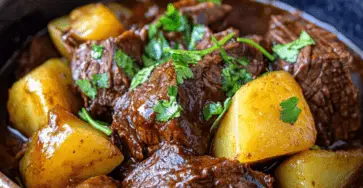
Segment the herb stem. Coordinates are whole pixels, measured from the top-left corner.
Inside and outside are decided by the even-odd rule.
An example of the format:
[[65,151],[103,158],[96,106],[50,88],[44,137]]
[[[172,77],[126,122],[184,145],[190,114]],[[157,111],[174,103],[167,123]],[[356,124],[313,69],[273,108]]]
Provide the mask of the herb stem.
[[94,128],[104,133],[109,136],[112,134],[112,130],[103,123],[100,123],[92,119],[92,118],[88,113],[85,108],[82,108],[80,114],[81,118],[85,120],[87,122]]
[[237,38],[237,41],[240,42],[246,43],[252,45],[264,54],[270,61],[274,61],[275,59],[276,58],[260,45],[252,40],[247,38]]

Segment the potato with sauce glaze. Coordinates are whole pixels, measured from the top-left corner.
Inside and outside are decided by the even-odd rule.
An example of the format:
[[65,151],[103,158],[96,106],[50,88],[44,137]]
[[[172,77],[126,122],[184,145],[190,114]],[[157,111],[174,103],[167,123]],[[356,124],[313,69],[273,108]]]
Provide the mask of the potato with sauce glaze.
[[26,152],[19,165],[21,174],[26,186],[30,188],[37,187],[66,187],[70,180],[77,182],[83,181],[93,176],[104,175],[109,173],[123,161],[123,156],[119,149],[109,141],[106,135],[96,130],[86,123],[60,107],[57,107],[49,113],[49,124],[36,132],[33,136],[31,141],[28,145]]
[[[300,87],[294,79],[289,73],[282,71],[268,73],[248,83],[240,88],[233,97],[231,104],[221,123],[214,139],[213,154],[217,157],[225,157],[231,159],[236,159],[243,163],[253,163],[284,155],[296,153],[310,148],[315,142],[317,133],[315,127],[314,120]],[[281,116],[281,108],[280,103],[292,97],[297,97],[299,101],[296,106],[302,110],[296,121],[293,125],[282,121]]]
[[56,106],[59,105],[65,109],[73,113],[77,113],[80,108],[81,102],[73,90],[72,82],[71,71],[67,64],[60,59],[51,59],[32,71],[15,83],[13,85],[9,91],[9,98],[7,107],[12,125],[28,137],[29,137],[39,128],[47,124],[48,120],[48,112]]
[[104,40],[110,37],[115,37],[120,35],[124,31],[124,27],[118,19],[114,12],[101,3],[95,4],[89,4],[75,9],[71,12],[69,16],[71,21],[71,32],[72,36],[82,41],[91,40]]
[[284,188],[295,187],[297,188],[301,187],[308,188],[312,187],[327,188],[331,188],[350,187],[352,182],[359,174],[363,172],[363,149],[356,149],[358,150],[342,151],[337,151],[313,150],[302,152],[289,158],[280,165],[275,172],[278,187]]
[[57,49],[60,54],[70,60],[72,59],[72,49],[62,38],[63,34],[70,28],[70,20],[68,16],[65,16],[61,17],[51,21],[48,25],[48,31],[53,43]]

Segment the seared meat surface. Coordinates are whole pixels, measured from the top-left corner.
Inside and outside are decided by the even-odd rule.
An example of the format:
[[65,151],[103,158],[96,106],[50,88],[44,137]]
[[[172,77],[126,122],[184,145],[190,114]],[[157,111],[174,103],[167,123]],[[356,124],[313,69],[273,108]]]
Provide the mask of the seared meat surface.
[[[143,43],[137,34],[131,31],[127,31],[118,38],[112,38],[102,41],[89,41],[79,46],[75,51],[71,65],[73,80],[76,81],[82,79],[91,80],[93,75],[107,73],[108,77],[108,88],[101,88],[97,90],[97,94],[95,99],[92,99],[83,94],[82,95],[84,102],[84,106],[94,115],[102,115],[111,112],[116,98],[122,96],[127,90],[130,84],[130,79],[115,61],[115,53],[117,49],[121,50],[132,58],[137,62],[141,64],[141,58],[143,47]],[[94,59],[92,56],[92,45],[96,44],[104,47],[103,53],[101,59]]]
[[230,5],[224,4],[218,5],[214,3],[210,2],[199,3],[197,0],[182,0],[175,3],[174,2],[175,7],[179,9],[183,14],[190,18],[193,24],[201,24],[208,25],[221,20],[227,16],[231,12],[232,8]]
[[338,140],[346,140],[352,137],[355,131],[360,128],[360,118],[358,104],[358,90],[353,84],[351,79],[350,70],[353,58],[346,48],[337,38],[334,34],[320,28],[315,25],[304,20],[300,16],[287,15],[285,16],[272,16],[268,37],[274,44],[285,44],[297,39],[301,32],[304,30],[315,40],[316,45],[306,47],[301,50],[296,63],[292,64],[282,60],[276,61],[275,68],[278,70],[284,70],[289,72],[293,75],[300,85],[308,102],[316,123],[316,127],[318,131],[318,144],[329,145]]
[[228,160],[223,158],[214,158],[210,156],[193,156],[180,145],[168,144],[166,143],[161,146],[162,147],[147,159],[141,163],[128,175],[122,183],[122,187],[247,187],[272,187],[274,179],[268,175],[252,170],[247,166],[241,164],[237,161]]

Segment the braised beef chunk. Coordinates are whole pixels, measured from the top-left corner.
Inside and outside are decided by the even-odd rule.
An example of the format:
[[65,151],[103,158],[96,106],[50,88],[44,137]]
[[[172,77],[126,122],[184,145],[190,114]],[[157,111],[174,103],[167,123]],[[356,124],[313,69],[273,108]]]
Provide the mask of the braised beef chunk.
[[[71,65],[73,79],[76,83],[77,80],[87,80],[92,81],[93,76],[97,74],[107,74],[108,80],[107,79],[108,88],[98,88],[96,97],[93,99],[83,93],[84,104],[88,111],[89,111],[94,115],[104,115],[104,113],[109,113],[113,108],[115,99],[127,91],[131,79],[123,69],[117,64],[115,55],[117,50],[120,50],[131,58],[140,65],[143,46],[143,43],[139,37],[131,31],[126,32],[116,39],[111,38],[103,41],[89,41],[79,46],[75,51]],[[95,44],[103,49],[102,54],[99,59],[92,57],[92,48]]]
[[138,165],[125,179],[122,183],[122,187],[247,187],[272,187],[273,178],[268,175],[252,170],[247,166],[241,164],[237,161],[228,160],[224,158],[214,158],[210,156],[193,156],[181,146],[177,145],[164,143],[161,148],[150,157]]
[[208,25],[223,19],[224,18],[231,12],[232,8],[231,6],[226,4],[218,5],[214,3],[210,2],[199,3],[197,0],[181,0],[181,1],[174,3],[175,7],[179,9],[181,12],[192,20],[193,24],[201,24]]
[[279,70],[285,70],[291,73],[302,87],[305,97],[308,102],[316,123],[316,127],[318,131],[318,144],[329,145],[338,140],[345,140],[351,138],[355,131],[359,130],[360,124],[360,119],[358,105],[358,91],[353,84],[350,75],[350,67],[353,59],[352,56],[334,34],[324,30],[304,20],[300,16],[287,15],[285,16],[272,16],[268,37],[274,44],[285,44],[297,39],[304,29],[315,41],[316,45],[306,47],[301,50],[296,63],[290,63],[280,60],[275,64],[275,68]]

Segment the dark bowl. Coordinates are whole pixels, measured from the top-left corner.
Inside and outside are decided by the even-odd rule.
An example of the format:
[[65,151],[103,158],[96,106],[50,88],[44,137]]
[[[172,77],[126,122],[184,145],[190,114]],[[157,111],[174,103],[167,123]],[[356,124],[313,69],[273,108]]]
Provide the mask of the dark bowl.
[[[67,13],[74,8],[80,5],[92,2],[95,0],[0,0],[0,89],[0,175],[0,187],[12,186],[6,180],[2,173],[6,174],[10,179],[15,180],[17,171],[16,168],[17,159],[15,157],[17,150],[23,142],[18,141],[26,139],[16,132],[16,130],[10,128],[7,118],[6,106],[8,91],[15,79],[14,74],[17,65],[15,60],[18,56],[18,52],[26,47],[32,36],[46,34],[46,25],[51,20]],[[363,78],[363,65],[361,59],[363,56],[363,25],[363,1],[359,0],[283,0],[279,1],[269,0],[257,0],[292,12],[298,9],[303,10],[302,16],[315,23],[336,34],[356,55],[356,63],[352,75],[354,83],[361,89],[363,89],[363,84],[360,79]],[[257,16],[263,11],[257,7],[247,7],[239,2],[243,0],[225,0],[227,3],[236,5],[234,8],[244,9],[242,15],[236,14],[242,18],[247,18],[244,16],[255,16],[256,23],[260,23],[259,28],[267,27],[267,22]],[[263,30],[255,29],[241,29],[243,34],[263,32]],[[118,0],[131,7],[137,2],[133,0]],[[275,9],[270,12],[272,14],[279,11]],[[361,94],[360,99],[363,99]]]

